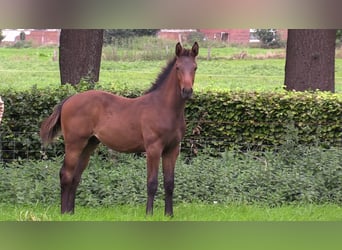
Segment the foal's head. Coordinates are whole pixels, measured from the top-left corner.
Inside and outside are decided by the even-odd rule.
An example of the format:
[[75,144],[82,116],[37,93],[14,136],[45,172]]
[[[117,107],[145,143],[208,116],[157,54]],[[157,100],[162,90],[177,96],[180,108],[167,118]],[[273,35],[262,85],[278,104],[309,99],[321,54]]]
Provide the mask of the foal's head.
[[181,44],[177,43],[175,51],[176,53],[176,59],[175,66],[177,73],[177,77],[179,81],[181,91],[181,95],[183,99],[188,99],[192,96],[193,90],[193,86],[194,82],[195,74],[197,67],[196,61],[195,59],[198,54],[199,48],[199,47],[196,41],[190,50],[182,48]]

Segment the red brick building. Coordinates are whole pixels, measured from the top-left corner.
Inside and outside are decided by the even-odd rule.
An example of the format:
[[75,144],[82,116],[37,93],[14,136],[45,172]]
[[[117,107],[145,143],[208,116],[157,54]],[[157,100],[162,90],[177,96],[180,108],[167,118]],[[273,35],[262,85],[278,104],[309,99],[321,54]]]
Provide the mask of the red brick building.
[[[167,39],[180,40],[186,40],[187,35],[192,32],[199,32],[203,33],[206,39],[211,40],[220,40],[228,43],[239,44],[247,44],[251,42],[255,42],[259,41],[253,36],[253,29],[196,29],[189,29],[185,30],[179,29],[161,29],[158,33],[158,37]],[[287,29],[280,29],[276,31],[278,31],[282,40],[287,40]]]
[[46,30],[33,30],[29,32],[25,35],[25,40],[27,41],[31,41],[33,46],[52,45],[59,45],[60,30],[56,29],[52,30],[48,29]]
[[160,38],[172,40],[186,40],[187,35],[192,32],[196,32],[198,30],[194,29],[161,29],[157,34],[158,37]]
[[32,44],[32,46],[54,45],[59,45],[59,43],[60,29],[9,29],[5,29],[1,31],[4,38],[1,43],[8,44],[13,44],[21,40],[30,41]]
[[224,41],[228,43],[245,44],[249,43],[250,41],[250,30],[248,29],[200,29],[199,31],[204,34],[207,39],[212,40],[219,40]]
[[[162,29],[158,32],[157,36],[161,38],[174,40],[181,41],[185,41],[189,33],[194,32],[199,32],[203,33],[206,39],[211,40],[218,40],[233,44],[247,44],[253,42],[259,42],[253,35],[253,29]],[[60,29],[44,29],[40,30],[36,29],[28,29],[8,30],[4,29],[2,33],[6,36],[2,43],[14,43],[22,39],[19,34],[21,33],[25,34],[24,39],[27,41],[31,41],[32,46],[57,45],[58,47],[59,43]],[[281,38],[281,40],[287,40],[287,29],[278,29],[277,31]]]

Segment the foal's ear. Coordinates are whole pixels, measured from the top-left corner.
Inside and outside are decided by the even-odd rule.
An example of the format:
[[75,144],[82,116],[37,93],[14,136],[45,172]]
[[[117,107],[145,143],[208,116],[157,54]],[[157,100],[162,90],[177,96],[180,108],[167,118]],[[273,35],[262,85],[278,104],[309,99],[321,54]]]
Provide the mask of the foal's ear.
[[197,42],[195,42],[192,47],[192,51],[191,49],[192,53],[192,54],[195,58],[198,54],[199,50],[199,46]]
[[183,49],[179,41],[176,45],[175,52],[177,57],[178,56],[179,57],[180,56]]

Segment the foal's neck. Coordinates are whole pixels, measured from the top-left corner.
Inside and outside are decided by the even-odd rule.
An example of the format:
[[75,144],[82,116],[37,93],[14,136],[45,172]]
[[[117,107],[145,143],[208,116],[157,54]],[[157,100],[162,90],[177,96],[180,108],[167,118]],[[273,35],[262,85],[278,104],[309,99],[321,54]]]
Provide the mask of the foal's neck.
[[161,104],[162,106],[170,108],[174,110],[178,113],[179,112],[183,112],[185,107],[185,102],[187,101],[182,98],[181,93],[179,81],[176,75],[175,69],[173,68],[163,84],[160,88],[155,94],[160,98]]

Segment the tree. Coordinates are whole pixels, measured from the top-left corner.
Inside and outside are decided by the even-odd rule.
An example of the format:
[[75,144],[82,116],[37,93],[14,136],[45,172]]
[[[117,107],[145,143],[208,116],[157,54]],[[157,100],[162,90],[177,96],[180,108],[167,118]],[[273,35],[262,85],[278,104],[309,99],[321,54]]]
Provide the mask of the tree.
[[336,33],[336,45],[341,46],[342,44],[342,30],[340,29],[338,29]]
[[4,38],[4,36],[2,34],[2,30],[0,28],[0,44],[1,42]]
[[288,34],[286,54],[285,75],[285,85],[287,90],[295,90],[299,91],[312,90],[318,90],[334,92],[335,84],[334,80],[335,60],[335,52],[336,30],[330,30],[326,29],[322,30],[312,29],[289,29]]
[[99,81],[99,76],[103,41],[103,29],[62,29],[60,36],[59,59],[61,82],[63,84],[69,83],[73,85],[78,84],[82,79],[92,84]]
[[256,37],[260,40],[262,46],[266,48],[278,48],[282,46],[282,43],[279,35],[276,29],[256,29],[255,32]]

